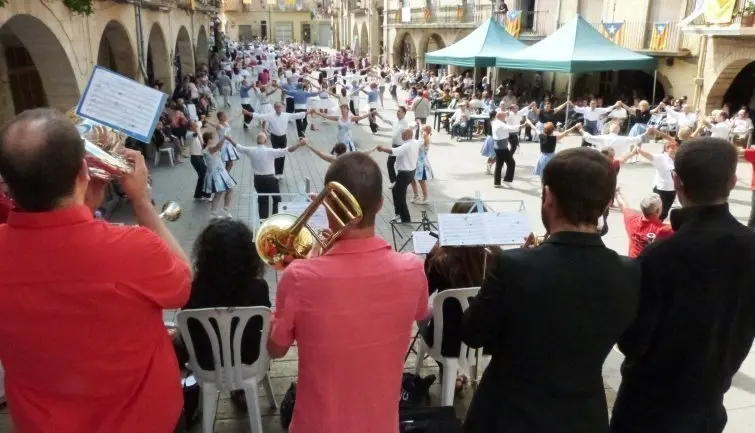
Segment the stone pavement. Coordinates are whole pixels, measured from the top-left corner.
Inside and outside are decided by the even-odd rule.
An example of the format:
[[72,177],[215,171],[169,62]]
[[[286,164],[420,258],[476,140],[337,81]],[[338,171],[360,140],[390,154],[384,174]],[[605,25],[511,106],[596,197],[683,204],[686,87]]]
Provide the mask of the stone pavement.
[[[434,132],[430,153],[435,179],[429,182],[431,204],[426,206],[410,205],[414,221],[419,221],[422,210],[427,210],[430,219],[434,220],[435,210],[444,211],[459,197],[480,195],[493,209],[506,210],[523,202],[535,232],[544,233],[540,217],[540,180],[531,174],[540,149],[536,143],[523,143],[517,153],[517,172],[511,189],[493,189],[491,176],[485,174],[485,159],[480,156],[481,138],[476,136],[472,142],[457,142],[444,133]],[[170,225],[183,247],[189,252],[199,231],[207,224],[210,204],[191,200],[196,176],[188,161],[171,168],[164,161],[160,167],[152,168],[154,196],[158,205],[167,200],[176,200],[183,206],[183,217]],[[726,432],[736,433],[752,432],[755,425],[755,356],[750,356],[736,377],[725,401],[730,414]],[[306,193],[307,178],[310,183],[310,190],[320,191],[327,164],[307,149],[301,149],[288,157],[281,187],[284,193]],[[629,203],[638,207],[642,197],[651,191],[654,171],[651,164],[641,161],[624,165],[619,175],[619,183]],[[252,174],[249,162],[243,157],[231,172],[240,185],[235,189],[232,210],[234,216],[250,223],[254,212]],[[749,187],[752,169],[748,163],[741,163],[738,170],[739,180],[730,200],[732,213],[744,223],[749,215],[751,194]],[[297,369],[297,353],[294,347],[285,359],[273,362],[271,372],[274,392],[279,402],[291,382],[295,380]],[[237,413],[230,404],[227,395],[222,395],[220,401],[215,427],[217,432],[246,432],[249,428],[244,414]],[[386,154],[376,152],[372,154],[383,169],[385,205],[378,218],[378,233],[390,242],[394,241],[389,221],[393,216],[393,205],[385,168]],[[620,213],[612,211],[609,217],[610,232],[604,237],[605,244],[621,253],[626,253],[628,242]],[[390,145],[389,126],[372,135],[363,120],[362,125],[351,129],[360,149],[369,149],[379,144]],[[328,152],[334,143],[336,128],[335,123],[317,119],[318,131],[307,131],[307,138],[316,148]],[[612,352],[604,367],[607,401],[611,406],[620,380],[619,367],[622,359],[620,353]],[[263,397],[261,404],[265,413],[263,420],[266,433],[281,432],[277,412],[265,412],[267,404]],[[254,145],[257,128],[244,132],[241,128],[241,119],[235,119],[233,135],[246,145]],[[116,213],[113,219],[129,223],[134,221],[125,203]],[[414,226],[398,224],[399,244],[409,238]],[[465,412],[471,393],[468,389],[465,399],[457,400],[456,408],[460,416]],[[0,412],[0,432],[9,432],[7,409]],[[395,118],[395,104],[387,99],[383,115],[391,119]],[[276,273],[270,270],[266,276],[271,288],[271,298],[275,299]],[[561,141],[559,148],[579,146],[577,137]],[[434,405],[439,403],[439,385],[437,381],[431,391]],[[234,98],[234,106],[231,110],[231,118],[239,113],[238,100]],[[292,125],[289,129],[289,143],[295,143],[295,131]],[[411,371],[415,362],[412,354],[405,365]],[[437,374],[437,367],[426,368],[422,374]],[[660,151],[660,143],[650,143],[649,150]],[[166,311],[166,319],[171,320],[174,313]],[[364,110],[367,101],[363,99],[361,105]],[[406,95],[399,92],[401,102]],[[406,250],[411,251],[411,241]]]

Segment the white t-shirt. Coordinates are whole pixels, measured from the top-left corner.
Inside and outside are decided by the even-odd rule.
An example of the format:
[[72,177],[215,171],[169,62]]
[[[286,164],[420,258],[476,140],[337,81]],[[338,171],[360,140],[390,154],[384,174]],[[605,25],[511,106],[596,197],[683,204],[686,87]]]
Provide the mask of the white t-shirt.
[[672,175],[672,171],[674,170],[674,161],[665,153],[661,154],[653,154],[653,158],[652,163],[656,170],[654,184],[657,189],[663,191],[675,191]]
[[411,140],[406,141],[398,147],[392,149],[392,153],[396,158],[395,166],[397,171],[411,171],[416,169],[418,157],[419,157],[419,151],[421,144],[418,140],[411,139]]
[[202,138],[201,134],[197,133],[196,134],[190,131],[189,132],[186,137],[186,142],[190,149],[190,154],[193,156],[202,156]]
[[726,122],[721,122],[711,125],[710,129],[711,137],[723,139],[728,140],[730,132],[732,131],[732,127],[729,122],[725,121]]

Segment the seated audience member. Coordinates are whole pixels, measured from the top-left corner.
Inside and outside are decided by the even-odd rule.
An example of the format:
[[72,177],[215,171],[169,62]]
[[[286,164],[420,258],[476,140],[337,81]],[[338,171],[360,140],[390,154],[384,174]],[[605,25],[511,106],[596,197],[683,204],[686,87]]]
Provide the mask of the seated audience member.
[[133,163],[134,171],[119,181],[128,196],[139,226],[116,226],[93,219],[91,205],[86,207],[87,197],[104,196],[104,184],[89,179],[83,142],[75,126],[61,113],[49,108],[23,111],[0,131],[0,171],[20,209],[11,211],[6,225],[0,226],[0,358],[4,367],[8,405],[16,433],[59,432],[172,432],[179,423],[183,402],[178,366],[163,321],[163,310],[182,307],[190,295],[190,270],[186,256],[151,204],[145,162],[139,151],[127,150],[123,155]]
[[605,246],[600,237],[597,221],[614,196],[616,180],[611,163],[600,153],[587,147],[559,151],[543,169],[542,220],[549,236],[539,247],[504,250],[495,258],[478,295],[472,299],[463,317],[462,340],[471,348],[485,347],[491,350],[492,358],[473,397],[464,425],[466,433],[515,432],[604,433],[608,432],[608,416],[601,369],[609,352],[634,319],[639,300],[640,274],[627,260]]
[[671,226],[663,223],[660,218],[663,207],[661,199],[659,195],[654,193],[650,194],[642,199],[640,206],[641,212],[637,212],[630,207],[619,190],[617,190],[616,199],[619,208],[622,212],[626,231],[629,238],[629,249],[628,256],[634,258],[638,256],[647,245],[656,241],[670,236],[673,232]]
[[[242,221],[227,219],[215,219],[200,233],[194,245],[193,255],[194,267],[194,276],[190,298],[184,309],[197,309],[221,307],[246,307],[257,306],[270,307],[269,288],[264,278],[265,266],[256,250],[252,232]],[[203,370],[214,370],[213,352],[208,336],[200,323],[191,320],[188,324],[198,364]],[[242,336],[242,348],[241,361],[246,364],[253,364],[259,356],[260,335],[262,328],[261,317],[254,317],[247,323]],[[242,408],[246,409],[242,391],[234,391],[231,399]]]
[[[449,289],[480,287],[484,278],[487,253],[485,247],[443,247],[437,245],[426,255],[425,270],[428,282],[429,296]],[[448,357],[458,357],[461,340],[461,329],[462,313],[460,304],[454,299],[450,299],[443,303],[443,339],[441,347],[441,355]],[[475,199],[468,197],[463,197],[452,206],[451,213],[464,214],[477,211],[474,207]],[[434,325],[432,319],[428,319],[421,328],[421,336],[430,346],[434,346]],[[460,391],[466,381],[464,377],[458,377],[455,390]],[[438,364],[442,372],[442,365]]]
[[0,176],[0,224],[6,223],[10,212],[15,206],[14,202],[10,196],[8,190],[7,185],[4,180]]
[[405,354],[413,321],[426,319],[428,311],[428,291],[422,263],[415,255],[394,252],[389,244],[375,234],[375,218],[383,203],[382,176],[379,166],[370,156],[354,152],[335,158],[326,172],[324,183],[339,182],[356,197],[363,213],[362,219],[346,230],[330,250],[319,256],[305,260],[296,260],[285,269],[279,282],[268,348],[273,359],[283,357],[295,340],[298,348],[298,386],[292,422],[289,431],[293,433],[328,433],[368,431],[377,432],[396,432],[398,424],[398,403]]

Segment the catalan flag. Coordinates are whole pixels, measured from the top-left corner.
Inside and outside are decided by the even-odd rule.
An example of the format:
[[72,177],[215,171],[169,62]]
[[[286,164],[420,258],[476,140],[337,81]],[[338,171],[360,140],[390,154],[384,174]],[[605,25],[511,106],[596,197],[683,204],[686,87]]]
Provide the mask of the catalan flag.
[[618,45],[622,45],[623,43],[624,31],[623,33],[624,22],[601,22],[602,26],[601,32],[605,37]]
[[653,27],[650,45],[650,51],[663,51],[666,49],[668,41],[669,25],[669,21],[658,21],[653,23]]
[[519,37],[521,30],[521,10],[511,10],[506,14],[505,25],[505,30],[514,37],[517,38]]
[[706,21],[711,24],[727,24],[731,22],[734,9],[737,2],[736,0],[705,0],[704,13]]

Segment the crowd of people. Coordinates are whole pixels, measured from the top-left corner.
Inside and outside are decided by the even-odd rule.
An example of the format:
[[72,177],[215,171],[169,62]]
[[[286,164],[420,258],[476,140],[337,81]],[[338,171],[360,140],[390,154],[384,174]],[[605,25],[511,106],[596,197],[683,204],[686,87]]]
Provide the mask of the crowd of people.
[[[396,432],[399,424],[398,399],[411,328],[416,321],[428,344],[441,344],[443,356],[459,356],[460,343],[492,354],[464,420],[463,432],[663,433],[722,432],[728,418],[722,401],[755,338],[755,233],[732,217],[727,204],[740,155],[755,163],[755,152],[722,139],[722,124],[735,128],[723,110],[706,119],[685,106],[616,103],[605,108],[597,98],[581,103],[545,101],[520,105],[508,90],[496,106],[483,79],[480,90],[469,76],[444,76],[459,108],[444,120],[449,131],[478,127],[465,115],[471,106],[488,116],[480,121],[487,167],[498,187],[512,180],[521,131],[539,139],[541,154],[535,169],[542,186],[541,218],[548,234],[541,244],[532,235],[521,249],[434,246],[424,263],[418,256],[394,251],[376,232],[376,219],[383,206],[383,172],[370,152],[389,153],[387,170],[398,222],[412,221],[405,196],[412,185],[417,205],[427,204],[432,127],[426,124],[432,106],[443,106],[433,94],[435,74],[416,84],[411,124],[405,106],[398,107],[395,121],[383,119],[381,85],[397,100],[396,88],[407,72],[373,66],[347,52],[333,53],[296,46],[235,45],[227,59],[212,59],[219,95],[240,92],[245,128],[259,128],[255,146],[243,146],[233,137],[227,113],[210,101],[203,118],[190,119],[185,136],[198,177],[194,198],[211,200],[212,217],[187,256],[152,206],[144,155],[135,149],[123,152],[135,169],[118,180],[136,216],[138,226],[119,226],[94,218],[107,185],[90,175],[80,134],[65,115],[49,108],[24,111],[0,130],[0,173],[8,223],[0,226],[0,360],[5,371],[9,409],[17,432],[179,432],[183,420],[179,364],[185,361],[180,339],[171,339],[163,322],[163,310],[271,305],[265,270],[248,225],[229,217],[234,162],[245,156],[251,160],[261,219],[277,212],[286,155],[310,145],[304,133],[320,119],[338,123],[338,134],[330,154],[309,147],[329,165],[323,181],[341,183],[357,201],[363,213],[327,251],[317,249],[309,258],[293,261],[279,276],[269,335],[262,335],[260,321],[250,321],[243,330],[241,361],[249,364],[258,358],[261,341],[272,359],[282,358],[296,344],[299,366],[291,432]],[[640,155],[655,166],[655,192],[642,199],[640,213],[631,209],[616,185],[621,163]],[[466,310],[444,305],[443,342],[434,341],[429,298],[434,291],[481,286]],[[615,200],[631,235],[628,258],[603,245],[606,213]],[[623,354],[622,383],[609,420],[601,372],[607,356],[616,344]],[[388,123],[392,146],[359,146],[349,129],[366,119],[372,133]],[[211,340],[199,326],[188,329],[201,368],[214,368]],[[622,123],[603,119],[622,108],[636,118],[626,137],[619,134]],[[556,151],[559,140],[571,133],[582,135],[584,146]],[[642,145],[652,136],[667,139],[662,154],[649,153]],[[653,109],[676,121],[676,127],[649,122]],[[471,199],[461,198],[451,212],[469,213]],[[299,142],[289,146],[286,131],[295,123]],[[367,111],[359,110],[359,91],[367,95]],[[234,393],[233,401],[244,407],[242,394]]]

